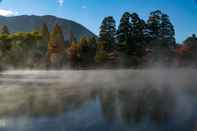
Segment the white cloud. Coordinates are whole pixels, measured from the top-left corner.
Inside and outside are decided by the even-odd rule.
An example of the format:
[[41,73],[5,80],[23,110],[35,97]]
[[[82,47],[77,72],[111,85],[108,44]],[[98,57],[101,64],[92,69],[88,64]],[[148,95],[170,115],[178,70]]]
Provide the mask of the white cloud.
[[16,12],[9,10],[4,9],[0,9],[0,16],[14,16],[18,15],[18,12]]
[[64,0],[58,0],[59,5],[62,6],[63,6],[64,2]]

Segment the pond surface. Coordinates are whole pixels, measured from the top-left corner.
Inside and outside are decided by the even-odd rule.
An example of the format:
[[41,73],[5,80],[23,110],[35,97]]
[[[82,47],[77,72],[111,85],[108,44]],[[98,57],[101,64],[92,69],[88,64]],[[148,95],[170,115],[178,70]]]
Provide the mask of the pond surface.
[[0,131],[132,131],[197,131],[197,70],[185,70],[181,69],[177,70],[158,70],[120,70],[114,71],[110,70],[88,71],[8,71],[0,74]]

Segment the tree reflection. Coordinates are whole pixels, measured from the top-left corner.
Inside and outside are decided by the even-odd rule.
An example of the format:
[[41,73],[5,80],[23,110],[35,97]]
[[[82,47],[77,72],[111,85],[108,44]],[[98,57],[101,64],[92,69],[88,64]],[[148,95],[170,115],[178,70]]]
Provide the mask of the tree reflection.
[[162,88],[154,88],[149,85],[146,86],[148,87],[138,88],[124,88],[110,89],[112,90],[106,89],[102,89],[104,90],[100,92],[101,109],[102,108],[104,118],[108,120],[112,120],[119,119],[126,123],[130,123],[132,122],[139,123],[145,121],[143,120],[148,120],[153,121],[157,123],[166,122],[172,119],[175,109],[175,96],[168,86],[166,84],[166,87]]
[[80,109],[84,104],[89,102],[96,97],[95,94],[95,90],[91,90],[87,89],[72,87],[73,88],[54,87],[36,88],[29,86],[31,87],[19,88],[5,91],[7,90],[2,89],[2,91],[0,94],[0,115],[1,117],[6,116],[6,117],[11,116],[23,116],[21,115],[28,116],[36,117],[43,116],[55,116],[60,115],[65,112],[74,111]]
[[113,121],[115,119],[116,115],[116,92],[111,90],[112,89],[104,89],[106,90],[101,90],[100,95],[101,107],[103,108],[101,108],[104,118],[109,121]]

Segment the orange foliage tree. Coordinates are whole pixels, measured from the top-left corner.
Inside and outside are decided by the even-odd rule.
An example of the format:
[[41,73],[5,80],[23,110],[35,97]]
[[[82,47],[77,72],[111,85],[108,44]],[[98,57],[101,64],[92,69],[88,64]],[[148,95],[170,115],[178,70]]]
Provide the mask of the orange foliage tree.
[[63,33],[60,26],[56,24],[54,27],[52,32],[51,32],[48,44],[48,55],[49,63],[52,64],[59,64],[61,60],[61,58],[64,54],[65,48],[64,38]]

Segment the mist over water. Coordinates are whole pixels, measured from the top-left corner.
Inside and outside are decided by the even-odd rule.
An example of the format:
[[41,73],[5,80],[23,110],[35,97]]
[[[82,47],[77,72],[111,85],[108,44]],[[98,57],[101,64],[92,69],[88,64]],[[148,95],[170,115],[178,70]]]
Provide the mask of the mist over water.
[[0,130],[5,131],[79,131],[101,131],[118,131],[122,130],[147,131],[164,131],[168,130],[173,131],[187,131],[191,130],[195,131],[197,128],[197,80],[197,70],[191,69],[149,69],[145,70],[103,70],[81,71],[34,71],[28,70],[24,71],[20,70],[7,71],[0,73]]

